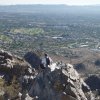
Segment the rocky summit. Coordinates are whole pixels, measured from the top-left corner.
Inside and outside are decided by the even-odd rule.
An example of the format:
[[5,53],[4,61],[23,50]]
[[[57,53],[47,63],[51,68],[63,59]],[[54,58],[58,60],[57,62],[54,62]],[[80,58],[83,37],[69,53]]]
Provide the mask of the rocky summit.
[[82,79],[76,71],[77,70],[74,70],[73,66],[69,64],[65,65],[60,64],[58,65],[54,64],[49,67],[54,67],[56,68],[52,70],[51,68],[47,68],[47,69],[39,73],[35,79],[29,92],[30,95],[34,97],[38,97],[38,100],[94,100],[93,96],[90,90],[90,89]]
[[[53,63],[48,67],[44,69],[41,69],[39,66],[31,67],[31,65],[23,59],[17,56],[13,55],[12,54],[2,50],[0,50],[0,100],[95,100],[93,95],[89,87],[83,80],[71,64],[56,63]],[[35,61],[32,66],[37,65]],[[34,59],[33,57],[35,57],[31,55],[31,58]],[[36,58],[35,60],[37,60]]]

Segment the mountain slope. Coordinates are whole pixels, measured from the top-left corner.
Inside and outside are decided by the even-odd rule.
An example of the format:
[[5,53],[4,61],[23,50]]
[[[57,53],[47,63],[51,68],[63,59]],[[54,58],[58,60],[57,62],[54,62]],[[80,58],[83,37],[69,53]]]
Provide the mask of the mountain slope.
[[[0,96],[1,100],[9,99],[14,100],[25,100],[25,98],[28,98],[28,100],[94,100],[94,97],[90,89],[79,75],[72,65],[68,64],[58,63],[52,63],[49,67],[44,70],[40,68],[32,68],[26,61],[19,57],[13,55],[9,53],[2,50],[0,52]],[[39,62],[34,62],[34,64],[37,63]],[[36,58],[34,59],[36,60],[38,59]],[[32,56],[33,55],[29,56],[32,57]],[[34,58],[34,54],[33,57]],[[37,67],[39,67],[38,65]]]
[[90,13],[94,14],[92,13],[98,14],[99,10],[100,11],[99,7],[100,9],[100,6],[95,5],[93,6],[74,6],[60,5],[41,5],[35,4],[37,5],[14,5],[0,6],[0,12],[14,12],[12,13],[19,12],[23,12],[38,13],[74,13],[72,14],[79,13],[86,13],[89,14],[87,13],[91,14]]

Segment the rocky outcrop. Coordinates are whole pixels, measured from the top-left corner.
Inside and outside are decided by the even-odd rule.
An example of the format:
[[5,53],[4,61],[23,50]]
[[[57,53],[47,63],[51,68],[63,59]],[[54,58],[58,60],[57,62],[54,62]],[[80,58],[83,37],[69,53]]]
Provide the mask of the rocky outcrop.
[[[3,100],[7,99],[16,100],[56,100],[94,100],[93,95],[90,89],[79,75],[72,65],[68,64],[58,63],[53,63],[47,68],[43,70],[44,69],[39,68],[40,58],[35,53],[33,57],[28,56],[24,56],[29,60],[28,62],[33,59],[33,64],[32,62],[34,68],[31,67],[26,61],[21,58],[17,56],[15,56],[7,52],[1,50],[0,53],[0,74],[3,75],[2,80],[2,86],[0,82],[0,90],[2,93],[3,96],[1,97],[0,95],[0,97]],[[1,86],[3,88],[1,91]],[[29,59],[30,58],[31,58],[30,60]],[[37,60],[38,58],[38,62]]]
[[24,77],[26,75],[30,76],[30,75],[35,73],[31,73],[35,71],[31,68],[31,67],[26,61],[19,57],[11,54],[11,53],[1,50],[0,51],[0,94],[1,92],[0,96],[0,100],[6,100],[11,99],[16,100],[15,97],[16,99],[20,90],[21,92],[22,88],[21,84],[23,80],[21,80],[19,79],[23,76]]
[[[85,83],[80,77],[79,75],[73,67],[72,65],[68,64],[67,65],[61,64],[52,64],[50,67],[43,71],[39,73],[35,79],[33,84],[29,92],[31,96],[36,97],[37,95],[38,99],[39,100],[94,100],[93,96],[89,88]],[[53,71],[52,69],[53,66]],[[82,88],[83,87],[85,88]]]
[[12,55],[9,53],[2,50],[0,52],[0,71],[4,72],[2,71],[4,70],[5,71],[6,69],[10,70],[9,69],[13,68],[13,66],[11,62],[13,59]]
[[25,60],[22,59],[22,58],[15,55],[12,55],[11,53],[1,50],[0,51],[0,72],[4,74],[9,73],[11,73],[11,70],[13,74],[18,75],[19,74],[20,75],[26,72],[24,71],[32,68],[31,67]]

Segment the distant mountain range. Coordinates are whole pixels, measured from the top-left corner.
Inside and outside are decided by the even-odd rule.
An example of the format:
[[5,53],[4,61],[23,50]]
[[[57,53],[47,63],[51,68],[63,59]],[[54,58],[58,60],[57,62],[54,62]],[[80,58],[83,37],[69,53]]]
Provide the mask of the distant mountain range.
[[54,12],[58,13],[56,12],[63,13],[67,13],[65,12],[69,13],[67,12],[72,13],[99,13],[100,11],[100,5],[85,6],[74,6],[60,5],[8,5],[4,6],[0,6],[0,12],[15,12],[13,13],[20,12],[35,13],[42,13],[40,12],[45,13],[56,13]]

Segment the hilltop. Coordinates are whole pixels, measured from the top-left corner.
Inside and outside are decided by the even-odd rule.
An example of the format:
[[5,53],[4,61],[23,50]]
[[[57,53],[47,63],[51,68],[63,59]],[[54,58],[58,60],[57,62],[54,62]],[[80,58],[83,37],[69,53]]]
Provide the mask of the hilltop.
[[10,12],[8,13],[12,12],[15,13],[15,12],[19,13],[18,12],[22,13],[20,12],[25,13],[25,12],[28,13],[42,13],[40,12],[44,13],[48,13],[46,14],[51,13],[59,13],[57,12],[62,13],[74,13],[72,14],[78,13],[82,13],[80,14],[85,13],[83,14],[87,13],[91,13],[89,14],[95,13],[96,15],[98,11],[100,11],[99,7],[100,9],[100,6],[99,5],[85,6],[74,6],[62,5],[58,4],[60,5],[45,5],[39,4],[36,4],[32,5],[12,5],[0,6],[0,12]]
[[[86,85],[86,84],[71,64],[57,63],[54,62],[54,63],[44,70],[40,69],[39,66],[31,67],[30,64],[23,59],[19,57],[5,51],[1,50],[0,53],[0,99],[3,100],[7,99],[16,100],[25,100],[25,98],[29,100],[56,100],[54,99],[61,100],[94,100],[94,96],[88,85]],[[37,61],[39,56],[33,53],[33,61],[34,59]],[[28,58],[29,60],[32,56],[31,54],[30,58]],[[34,62],[34,64],[38,63],[38,62]]]

